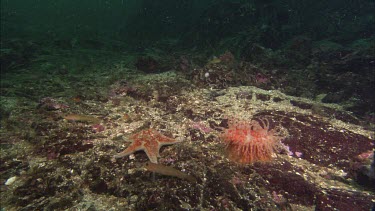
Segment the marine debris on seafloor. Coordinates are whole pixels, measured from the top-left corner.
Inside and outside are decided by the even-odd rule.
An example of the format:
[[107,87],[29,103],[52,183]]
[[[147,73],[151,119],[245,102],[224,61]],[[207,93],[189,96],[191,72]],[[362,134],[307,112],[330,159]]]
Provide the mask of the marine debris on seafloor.
[[156,164],[151,162],[147,162],[145,166],[145,169],[149,171],[168,176],[176,177],[181,179],[186,180],[190,182],[197,182],[197,179],[193,176],[187,174],[181,171],[169,166],[167,166],[160,164]]

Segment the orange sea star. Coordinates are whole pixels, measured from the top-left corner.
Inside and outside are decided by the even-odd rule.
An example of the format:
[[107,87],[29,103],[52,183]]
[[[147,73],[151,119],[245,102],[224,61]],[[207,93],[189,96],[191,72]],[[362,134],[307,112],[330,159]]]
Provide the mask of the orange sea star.
[[160,148],[165,145],[169,145],[174,144],[180,142],[180,141],[170,138],[161,134],[155,130],[151,129],[146,129],[148,130],[143,130],[137,133],[132,135],[131,138],[133,141],[125,150],[118,154],[114,155],[114,159],[119,158],[132,154],[137,151],[143,150],[146,154],[151,162],[153,163],[157,163],[157,158],[160,157],[159,152]]

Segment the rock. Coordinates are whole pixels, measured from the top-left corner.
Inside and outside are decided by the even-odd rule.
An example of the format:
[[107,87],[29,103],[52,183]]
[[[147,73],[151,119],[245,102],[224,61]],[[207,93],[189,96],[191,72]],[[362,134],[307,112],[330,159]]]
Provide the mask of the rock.
[[5,183],[5,185],[9,186],[10,185],[11,185],[16,181],[17,177],[18,176],[12,176],[14,177],[10,177]]

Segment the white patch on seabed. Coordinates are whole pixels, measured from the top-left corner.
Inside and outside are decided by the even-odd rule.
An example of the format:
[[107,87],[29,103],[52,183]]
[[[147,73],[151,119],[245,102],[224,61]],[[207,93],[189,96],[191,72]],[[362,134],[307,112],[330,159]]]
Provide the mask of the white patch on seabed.
[[8,179],[7,180],[5,183],[5,185],[9,186],[10,185],[14,183],[16,181],[17,177],[18,176],[15,176],[11,177]]

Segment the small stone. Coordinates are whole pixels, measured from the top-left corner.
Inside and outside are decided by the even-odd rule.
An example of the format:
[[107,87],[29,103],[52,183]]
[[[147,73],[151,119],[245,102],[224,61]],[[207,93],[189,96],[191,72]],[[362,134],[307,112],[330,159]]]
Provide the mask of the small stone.
[[136,171],[136,169],[128,169],[128,174],[130,174],[130,175],[135,173]]
[[137,202],[138,198],[138,196],[136,195],[132,195],[130,198],[130,202],[133,203]]
[[16,181],[17,177],[18,176],[12,176],[14,177],[10,177],[5,183],[6,186],[7,184],[7,186],[12,184]]

